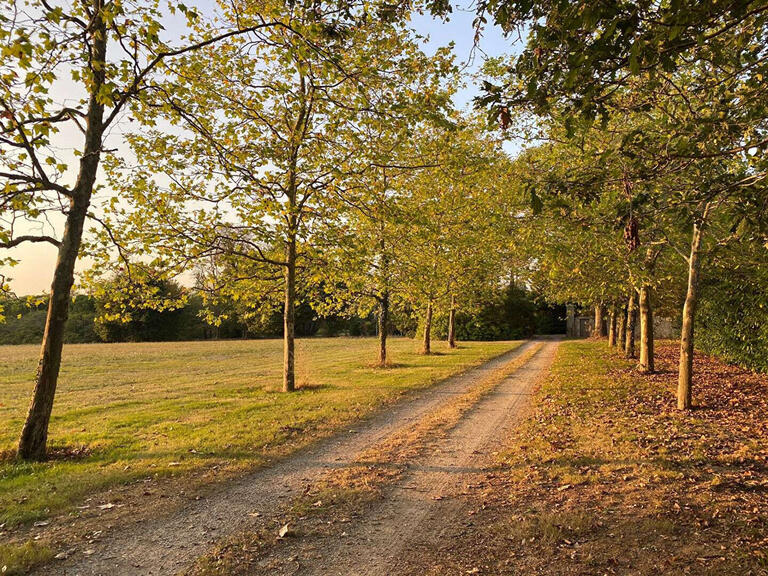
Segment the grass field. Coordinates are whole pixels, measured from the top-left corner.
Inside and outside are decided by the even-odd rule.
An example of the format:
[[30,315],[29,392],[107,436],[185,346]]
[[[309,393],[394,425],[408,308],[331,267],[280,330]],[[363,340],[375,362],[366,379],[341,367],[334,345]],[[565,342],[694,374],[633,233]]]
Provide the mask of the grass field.
[[281,394],[282,343],[278,340],[74,345],[65,347],[63,368],[50,428],[49,445],[59,456],[46,463],[23,464],[13,461],[12,454],[31,395],[38,348],[34,346],[0,347],[0,452],[0,524],[8,528],[73,510],[88,496],[111,487],[147,477],[187,476],[205,469],[232,472],[252,468],[338,430],[408,390],[419,389],[517,346],[517,342],[463,343],[458,350],[439,349],[440,355],[418,356],[413,340],[391,339],[392,369],[370,368],[378,344],[372,339],[301,339],[297,344],[297,393]]

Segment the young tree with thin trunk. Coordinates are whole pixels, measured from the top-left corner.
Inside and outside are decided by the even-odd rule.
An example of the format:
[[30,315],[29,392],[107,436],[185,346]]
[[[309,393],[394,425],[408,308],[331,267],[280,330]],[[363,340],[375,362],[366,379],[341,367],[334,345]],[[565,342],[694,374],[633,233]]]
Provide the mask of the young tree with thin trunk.
[[621,352],[624,352],[626,348],[627,313],[627,303],[619,306],[618,314],[617,337],[618,346]]
[[608,345],[612,348],[616,346],[616,336],[618,328],[617,325],[618,315],[616,305],[612,304],[610,308],[609,314],[608,335]]
[[627,306],[627,316],[626,329],[624,341],[624,349],[626,358],[633,359],[636,357],[635,348],[635,335],[637,316],[637,300],[634,287],[630,291]]
[[433,315],[433,302],[431,299],[427,301],[426,307],[426,311],[424,315],[423,326],[422,339],[421,354],[426,355],[431,354],[432,323]]
[[392,310],[403,302],[401,284],[395,270],[399,265],[395,248],[399,242],[398,227],[403,215],[401,205],[402,181],[418,171],[435,168],[434,158],[425,156],[413,143],[414,135],[433,122],[439,122],[452,107],[453,82],[444,82],[456,73],[451,57],[444,49],[429,58],[412,45],[398,56],[397,82],[369,89],[369,108],[358,114],[352,127],[347,133],[348,147],[357,152],[346,163],[333,209],[337,217],[328,220],[314,235],[317,266],[313,278],[322,288],[323,297],[312,304],[318,312],[366,316],[372,312],[377,316],[378,366],[387,366],[390,360],[387,346]]
[[688,283],[682,317],[677,400],[677,407],[682,410],[692,408],[692,378],[694,347],[694,324],[699,291],[701,260],[702,234],[707,220],[710,205],[706,204],[702,216],[694,221],[692,235],[690,254],[688,261]]
[[450,306],[449,310],[448,325],[447,340],[449,348],[457,348],[456,339],[456,299],[455,294],[451,294]]
[[[130,213],[120,206],[109,222],[131,246],[127,252],[157,254],[172,265],[170,273],[180,274],[202,257],[215,256],[229,262],[228,269],[235,273],[219,289],[223,297],[252,302],[254,308],[282,308],[284,349],[283,391],[295,389],[295,309],[301,284],[312,282],[318,247],[313,240],[321,228],[339,218],[339,205],[344,203],[348,175],[357,168],[355,157],[360,151],[358,130],[373,116],[393,117],[399,101],[376,98],[397,77],[403,76],[418,57],[427,65],[425,75],[434,72],[404,28],[394,23],[363,20],[353,26],[337,27],[335,7],[291,7],[292,34],[269,29],[201,52],[174,67],[172,81],[154,91],[155,100],[144,109],[147,125],[164,118],[174,123],[175,132],[151,130],[130,137],[139,167],[119,167],[113,173],[118,183],[132,192]],[[163,239],[149,245],[148,238]]]
[[[660,258],[667,246],[667,240],[654,241],[647,249],[642,269],[642,276],[639,281],[640,288],[638,294],[640,329],[640,349],[638,367],[643,373],[651,373],[655,372],[654,323],[654,313],[653,288],[658,282],[657,276]],[[649,234],[658,233],[658,228],[649,225]]]
[[[515,202],[509,191],[501,188],[502,176],[509,174],[510,164],[497,135],[488,132],[477,118],[453,117],[454,125],[436,125],[419,136],[418,144],[424,156],[434,158],[435,167],[412,174],[410,178],[403,181],[403,200],[397,259],[400,264],[398,274],[405,289],[405,296],[411,308],[419,312],[422,341],[421,351],[426,354],[431,353],[433,319],[444,312],[449,324],[459,304],[469,305],[492,284],[498,286],[504,269],[505,235]],[[457,328],[453,325],[454,343]],[[489,244],[495,246],[493,251],[488,250]]]
[[651,288],[647,285],[643,285],[639,294],[640,332],[640,349],[639,366],[641,370],[646,373],[652,373],[655,371],[654,348],[654,336],[653,313],[651,302]]

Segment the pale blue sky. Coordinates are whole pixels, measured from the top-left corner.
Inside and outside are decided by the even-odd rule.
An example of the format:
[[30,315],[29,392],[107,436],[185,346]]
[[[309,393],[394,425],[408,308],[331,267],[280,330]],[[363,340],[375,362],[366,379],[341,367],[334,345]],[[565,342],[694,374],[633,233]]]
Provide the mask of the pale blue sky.
[[[466,66],[466,72],[468,76],[478,71],[484,59],[511,53],[517,49],[510,38],[504,38],[500,30],[495,27],[486,27],[477,46],[474,50],[474,36],[473,21],[475,17],[474,8],[465,8],[457,5],[447,21],[434,18],[428,15],[416,15],[412,20],[412,26],[420,35],[429,37],[429,47],[435,48],[453,43],[457,64]],[[471,99],[479,94],[478,86],[468,77],[466,87],[458,92],[455,99],[455,104],[459,107],[471,106]]]
[[[476,13],[470,8],[456,6],[453,12],[446,21],[426,15],[415,15],[412,20],[412,26],[418,34],[430,38],[424,49],[428,52],[453,41],[457,64],[464,67],[467,86],[459,90],[455,98],[455,104],[460,108],[471,107],[473,98],[480,93],[470,76],[478,71],[485,58],[510,53],[518,47],[513,45],[511,39],[505,39],[497,28],[490,27],[485,30],[478,45],[474,50],[474,30],[472,24]],[[20,262],[18,266],[0,271],[12,278],[11,287],[18,295],[36,294],[48,291],[56,258],[56,249],[48,244],[25,244],[13,250],[13,254]],[[66,100],[70,88],[66,86],[55,91],[62,92],[60,100]],[[81,262],[77,269],[87,268],[88,262]],[[56,236],[60,236],[60,230],[51,230]],[[61,223],[54,223],[54,228],[59,228]],[[71,137],[79,138],[78,134],[74,133]],[[173,33],[173,24],[169,32]]]

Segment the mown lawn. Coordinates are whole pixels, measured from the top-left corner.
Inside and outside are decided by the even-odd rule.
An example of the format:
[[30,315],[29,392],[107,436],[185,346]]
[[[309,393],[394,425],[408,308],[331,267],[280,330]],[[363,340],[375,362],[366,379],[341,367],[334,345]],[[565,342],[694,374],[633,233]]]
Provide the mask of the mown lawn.
[[21,464],[14,461],[12,453],[30,400],[38,350],[36,346],[0,347],[0,499],[0,527],[8,528],[73,510],[88,496],[111,487],[147,477],[188,476],[207,469],[232,472],[252,468],[338,430],[406,391],[419,389],[517,346],[518,342],[464,343],[457,350],[440,349],[440,355],[418,356],[413,340],[392,338],[390,345],[395,367],[382,370],[370,367],[378,346],[372,338],[303,339],[297,342],[297,393],[281,393],[282,342],[277,340],[162,343],[66,345],[63,366],[48,440],[55,457],[47,463]]
[[529,415],[511,436],[507,448],[482,488],[482,507],[473,510],[473,532],[448,553],[425,559],[428,575],[462,573],[576,575],[614,574],[653,575],[768,575],[768,377],[730,365],[710,356],[697,355],[694,367],[694,411],[677,411],[675,394],[678,347],[672,342],[657,344],[659,374],[645,376],[603,342],[571,341],[561,345],[550,375],[535,393]]

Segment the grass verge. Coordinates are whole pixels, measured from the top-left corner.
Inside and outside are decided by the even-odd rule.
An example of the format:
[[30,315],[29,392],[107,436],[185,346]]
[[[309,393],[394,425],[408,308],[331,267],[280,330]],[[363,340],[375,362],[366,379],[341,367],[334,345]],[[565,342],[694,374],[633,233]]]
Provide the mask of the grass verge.
[[0,544],[0,572],[5,576],[13,576],[25,574],[29,567],[52,560],[54,554],[51,549],[47,546],[34,541],[28,541],[23,543]]

